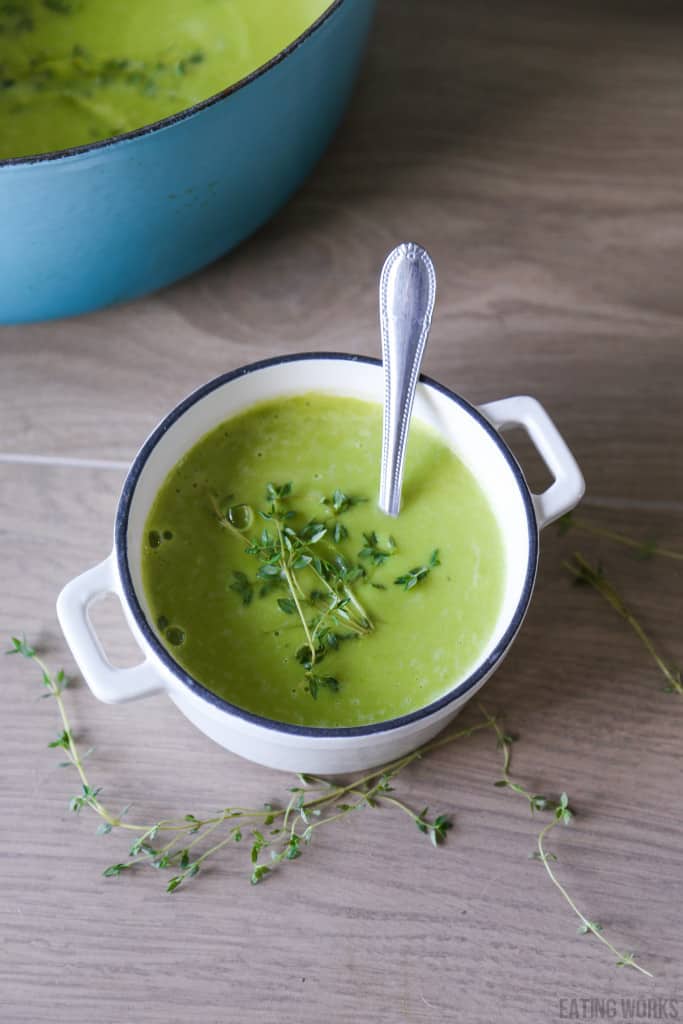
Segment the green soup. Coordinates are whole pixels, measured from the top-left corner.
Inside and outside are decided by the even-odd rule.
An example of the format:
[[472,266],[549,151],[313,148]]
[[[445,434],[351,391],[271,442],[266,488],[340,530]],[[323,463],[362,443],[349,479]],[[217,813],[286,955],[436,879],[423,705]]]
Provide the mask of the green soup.
[[[491,635],[501,606],[505,572],[503,544],[497,521],[473,475],[430,428],[412,423],[400,517],[389,520],[376,506],[381,440],[381,407],[362,401],[313,393],[257,405],[207,434],[171,471],[158,494],[147,519],[142,552],[143,583],[154,623],[175,660],[213,692],[244,709],[283,722],[323,727],[360,725],[390,719],[416,710],[444,694],[475,665]],[[320,655],[313,666],[301,616]],[[282,569],[288,563],[294,594]]]
[[0,3],[0,159],[23,156],[81,145],[132,130],[178,112],[226,88],[272,58],[298,36],[330,5],[328,0],[114,0],[15,0]]

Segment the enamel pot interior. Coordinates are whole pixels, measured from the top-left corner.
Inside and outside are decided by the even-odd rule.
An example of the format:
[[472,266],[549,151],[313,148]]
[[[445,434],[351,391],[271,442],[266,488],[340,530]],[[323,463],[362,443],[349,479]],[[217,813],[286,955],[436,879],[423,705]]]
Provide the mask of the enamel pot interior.
[[[0,166],[12,166],[17,167],[61,160],[62,158],[110,148],[128,140],[145,135],[170,126],[234,94],[282,62],[319,29],[323,27],[325,23],[348,0],[330,0],[326,9],[303,30],[271,57],[240,78],[204,99],[190,105],[157,120],[127,131],[104,137],[93,142],[51,151],[41,152],[24,156],[0,159]],[[369,6],[374,6],[371,0],[367,0]]]
[[[281,358],[251,365],[216,379],[189,396],[166,417],[148,438],[135,460],[124,485],[116,520],[116,556],[125,602],[147,644],[175,678],[219,709],[288,732],[315,733],[321,730],[283,725],[242,711],[206,690],[177,664],[157,636],[142,586],[141,557],[144,527],[151,504],[171,468],[203,435],[224,421],[265,400],[313,391],[358,398],[381,403],[383,395],[382,369],[378,361],[355,357],[316,354]],[[479,662],[466,678],[453,680],[453,687],[438,700],[411,714],[381,725],[382,729],[398,727],[440,710],[480,683],[504,655],[521,624],[531,596],[537,567],[538,531],[531,496],[518,464],[497,432],[477,410],[438,383],[422,377],[415,396],[414,417],[435,428],[477,478],[501,526],[506,563],[504,595],[497,622]],[[361,726],[352,729],[324,730],[329,734],[370,732],[378,726]]]

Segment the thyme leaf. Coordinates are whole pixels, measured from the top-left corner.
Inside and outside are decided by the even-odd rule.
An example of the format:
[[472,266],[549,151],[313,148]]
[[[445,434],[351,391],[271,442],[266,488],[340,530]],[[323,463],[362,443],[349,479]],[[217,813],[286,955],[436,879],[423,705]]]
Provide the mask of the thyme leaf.
[[439,558],[439,553],[438,549],[434,549],[431,553],[427,564],[412,569],[395,579],[394,583],[403,587],[404,590],[409,591],[424,581],[432,570],[441,564]]

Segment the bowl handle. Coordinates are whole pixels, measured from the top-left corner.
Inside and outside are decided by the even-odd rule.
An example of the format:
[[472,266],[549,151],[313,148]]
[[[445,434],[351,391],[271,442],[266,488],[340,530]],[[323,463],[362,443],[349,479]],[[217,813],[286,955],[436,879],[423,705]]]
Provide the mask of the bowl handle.
[[529,396],[514,396],[480,406],[479,410],[497,430],[519,425],[525,428],[540,455],[554,478],[554,482],[542,494],[531,494],[540,530],[576,506],[584,494],[585,483],[577,463],[567,445],[542,405],[535,399]]
[[88,610],[90,605],[110,593],[119,594],[113,553],[109,558],[75,578],[64,587],[57,600],[57,614],[63,633],[86,683],[97,698],[106,703],[119,703],[144,697],[165,689],[164,683],[149,658],[135,667],[123,669],[112,666],[108,660],[90,620]]

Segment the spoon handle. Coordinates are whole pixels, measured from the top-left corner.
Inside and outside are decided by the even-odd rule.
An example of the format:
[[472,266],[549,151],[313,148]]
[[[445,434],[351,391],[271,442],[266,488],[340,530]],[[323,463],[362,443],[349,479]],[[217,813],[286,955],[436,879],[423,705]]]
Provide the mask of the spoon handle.
[[379,507],[386,514],[396,517],[399,513],[406,446],[414,396],[423,354],[429,332],[435,297],[436,277],[432,262],[426,251],[414,242],[401,243],[389,253],[381,272],[379,294],[382,353],[384,373],[384,414]]

